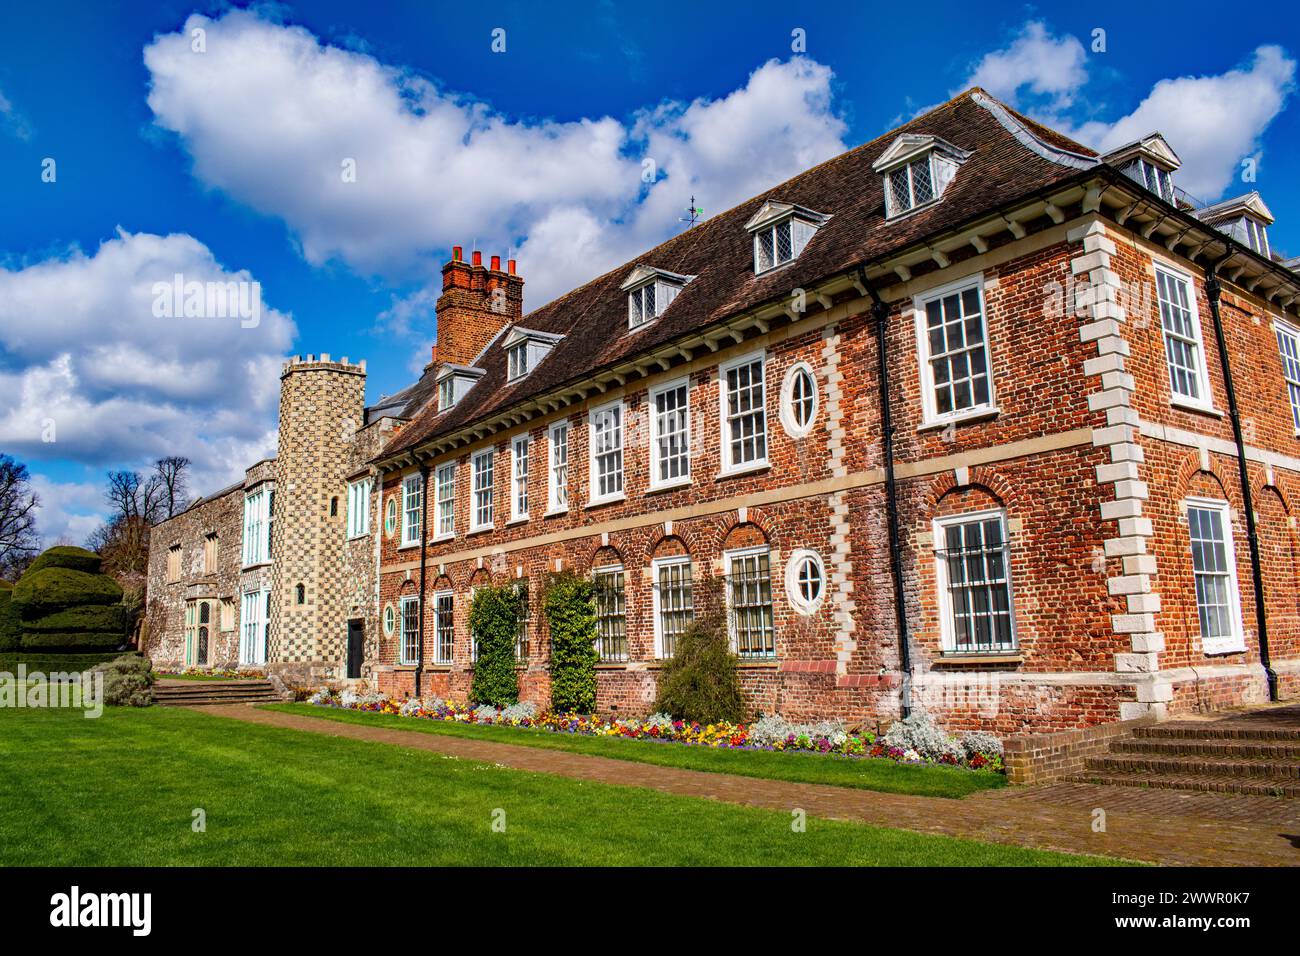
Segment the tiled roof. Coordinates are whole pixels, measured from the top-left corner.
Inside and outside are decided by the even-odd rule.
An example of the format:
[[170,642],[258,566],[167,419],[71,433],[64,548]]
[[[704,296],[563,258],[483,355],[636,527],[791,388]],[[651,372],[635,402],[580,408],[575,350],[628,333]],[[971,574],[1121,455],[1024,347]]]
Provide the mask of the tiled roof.
[[[382,460],[475,421],[516,402],[543,393],[686,334],[845,271],[1077,174],[1080,165],[1049,160],[1052,150],[1027,146],[1022,140],[1037,138],[1052,148],[1094,158],[1097,153],[1002,106],[1024,129],[1012,130],[980,101],[992,100],[982,90],[970,90],[885,135],[819,165],[719,215],[702,222],[657,247],[522,317],[522,326],[565,335],[531,374],[516,383],[507,383],[505,352],[495,343],[478,362],[487,372],[455,407],[442,413],[428,404],[375,460]],[[882,179],[871,166],[897,136],[904,132],[935,135],[971,153],[939,203],[892,223],[886,223]],[[767,200],[798,205],[832,217],[813,237],[796,261],[758,277],[754,275],[751,236],[743,226]],[[662,316],[634,331],[628,331],[626,295],[619,286],[638,263],[696,278],[685,286]]]

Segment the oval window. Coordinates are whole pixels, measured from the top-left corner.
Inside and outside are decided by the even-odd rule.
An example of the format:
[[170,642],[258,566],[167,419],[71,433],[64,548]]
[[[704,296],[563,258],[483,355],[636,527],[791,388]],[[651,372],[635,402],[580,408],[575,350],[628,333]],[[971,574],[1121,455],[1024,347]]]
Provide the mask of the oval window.
[[393,606],[390,604],[384,608],[383,625],[384,631],[387,636],[392,636],[395,629],[395,612]]
[[397,524],[397,498],[389,497],[385,511],[385,531],[386,535],[391,537],[395,532]]
[[816,380],[811,368],[807,363],[799,362],[786,373],[782,390],[781,417],[784,428],[792,437],[801,438],[811,433],[817,414],[819,405]]
[[801,614],[812,614],[821,604],[825,591],[825,573],[821,557],[813,551],[799,550],[793,553],[787,566],[786,577],[787,595],[793,607]]

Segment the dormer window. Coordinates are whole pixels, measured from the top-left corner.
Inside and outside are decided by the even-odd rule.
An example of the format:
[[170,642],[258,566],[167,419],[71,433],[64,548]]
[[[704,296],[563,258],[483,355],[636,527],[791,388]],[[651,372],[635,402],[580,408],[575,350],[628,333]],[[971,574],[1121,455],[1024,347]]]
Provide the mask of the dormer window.
[[746,223],[746,228],[753,236],[755,274],[760,274],[791,262],[799,256],[817,229],[827,221],[829,217],[793,204],[769,201]]
[[1245,237],[1246,244],[1250,246],[1253,250],[1266,257],[1269,257],[1269,246],[1265,226],[1248,217],[1244,217],[1241,221],[1241,227]]
[[507,356],[507,371],[508,381],[514,381],[524,377],[537,367],[555,345],[564,336],[515,326],[505,337],[502,344]]
[[486,370],[464,366],[448,364],[439,373],[437,380],[438,408],[441,413],[455,406],[483,375]]
[[935,136],[915,134],[904,134],[896,138],[873,165],[873,170],[882,175],[887,218],[894,218],[939,201],[960,167],[971,154]]
[[1245,195],[1229,199],[1196,211],[1194,215],[1203,221],[1240,242],[1265,258],[1271,258],[1271,252],[1266,228],[1274,222],[1274,217],[1256,190]]
[[635,329],[652,321],[664,313],[681,290],[694,276],[683,275],[639,264],[629,275],[620,288],[628,293],[628,325],[630,329]]
[[1181,166],[1181,161],[1160,134],[1154,133],[1102,156],[1102,160],[1118,169],[1153,193],[1172,205],[1177,205],[1177,195],[1173,182],[1173,173]]

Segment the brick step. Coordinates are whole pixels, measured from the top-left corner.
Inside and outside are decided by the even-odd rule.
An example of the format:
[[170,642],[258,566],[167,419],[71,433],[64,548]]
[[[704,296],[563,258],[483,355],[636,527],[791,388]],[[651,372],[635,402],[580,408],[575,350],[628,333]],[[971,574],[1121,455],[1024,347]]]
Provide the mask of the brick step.
[[216,681],[172,682],[156,684],[153,689],[155,703],[165,706],[182,706],[200,704],[255,703],[276,702],[283,699],[268,680],[232,680],[228,681]]
[[1120,753],[1111,754],[1088,758],[1085,765],[1088,771],[1153,775],[1170,774],[1178,775],[1217,776],[1256,779],[1279,779],[1300,782],[1300,761],[1266,758],[1219,757],[1200,755],[1163,755]]
[[1139,738],[1253,740],[1279,740],[1300,742],[1300,728],[1280,724],[1272,725],[1233,724],[1202,722],[1172,722],[1136,728],[1133,734]]
[[1153,774],[1147,773],[1086,771],[1068,778],[1072,782],[1116,786],[1226,793],[1246,795],[1293,798],[1300,798],[1300,781],[1270,780],[1263,778],[1246,779],[1228,776],[1188,773],[1180,774]]
[[1116,739],[1111,746],[1112,753],[1181,756],[1199,756],[1245,758],[1265,758],[1300,761],[1300,741],[1278,738],[1152,737]]

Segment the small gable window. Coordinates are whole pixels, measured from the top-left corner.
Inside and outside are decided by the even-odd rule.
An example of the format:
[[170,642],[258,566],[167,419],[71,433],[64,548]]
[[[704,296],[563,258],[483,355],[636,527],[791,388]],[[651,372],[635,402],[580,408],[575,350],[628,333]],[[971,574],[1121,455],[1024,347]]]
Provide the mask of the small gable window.
[[753,237],[755,274],[760,274],[791,262],[799,256],[816,231],[829,217],[789,203],[767,201],[745,225]]
[[1180,159],[1160,134],[1153,133],[1103,155],[1102,160],[1118,169],[1151,192],[1173,205],[1177,205],[1177,194],[1173,182],[1173,174],[1181,165]]
[[628,324],[630,329],[635,329],[657,318],[666,311],[683,287],[694,278],[639,264],[620,287],[628,293]]
[[554,346],[562,339],[561,335],[522,328],[514,327],[501,343],[507,355],[507,373],[509,381],[517,380],[527,375],[540,364]]
[[484,369],[455,365],[446,365],[439,374],[437,381],[439,411],[445,411],[451,408],[462,399],[485,373]]
[[873,169],[884,177],[884,190],[887,219],[899,216],[938,201],[970,153],[934,136],[913,134],[903,134],[896,139],[873,165]]
[[1271,252],[1266,228],[1276,220],[1256,190],[1245,195],[1235,197],[1195,211],[1193,215],[1241,243],[1265,258],[1271,258]]
[[527,342],[511,347],[508,353],[509,377],[512,380],[526,375],[528,371],[528,365]]

